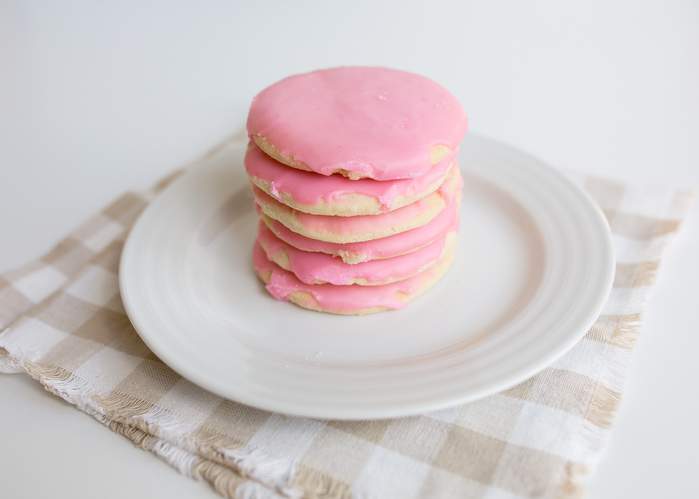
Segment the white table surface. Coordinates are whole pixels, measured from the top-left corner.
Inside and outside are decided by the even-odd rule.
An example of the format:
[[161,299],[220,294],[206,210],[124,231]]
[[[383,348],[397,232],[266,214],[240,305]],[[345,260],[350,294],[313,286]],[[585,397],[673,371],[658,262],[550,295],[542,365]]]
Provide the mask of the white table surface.
[[[99,7],[97,2],[5,1],[0,2],[0,272],[37,256],[87,216],[127,188],[145,186],[169,170],[193,158],[243,124],[248,103],[256,90],[290,73],[340,64],[386,65],[423,72],[446,85],[463,101],[474,130],[511,142],[559,166],[623,178],[699,187],[699,5],[695,1],[541,2],[348,2],[251,2],[245,6],[240,2],[116,2]],[[664,264],[650,305],[610,447],[589,489],[592,498],[699,497],[698,363],[699,283],[699,206],[695,208]],[[216,497],[206,486],[192,482],[19,375],[0,376],[0,497],[31,498]]]

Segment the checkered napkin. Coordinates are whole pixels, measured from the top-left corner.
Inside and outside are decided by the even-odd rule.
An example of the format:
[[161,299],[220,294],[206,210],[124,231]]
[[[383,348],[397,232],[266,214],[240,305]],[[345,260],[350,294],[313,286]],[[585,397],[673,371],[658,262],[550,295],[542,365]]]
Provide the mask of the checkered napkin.
[[467,405],[420,416],[394,420],[355,422],[323,421],[272,414],[217,397],[181,378],[152,354],[136,334],[123,310],[117,287],[118,260],[127,232],[149,200],[168,184],[175,174],[148,192],[124,194],[76,230],[39,260],[0,276],[0,371],[26,373],[52,392],[142,448],[151,451],[185,475],[209,482],[220,495],[233,498],[302,497],[407,499],[420,497],[521,498],[580,497],[583,483],[600,457],[622,393],[624,376],[640,325],[640,314],[652,286],[663,251],[675,234],[690,202],[690,193],[658,189],[637,189],[599,178],[575,177],[603,209],[612,228],[617,259],[615,286],[601,316],[580,342],[568,354],[536,376],[507,391]]

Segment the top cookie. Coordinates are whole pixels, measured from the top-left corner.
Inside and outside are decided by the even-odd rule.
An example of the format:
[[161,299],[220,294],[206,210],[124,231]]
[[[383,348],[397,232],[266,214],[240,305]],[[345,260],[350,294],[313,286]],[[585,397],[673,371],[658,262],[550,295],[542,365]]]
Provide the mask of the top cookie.
[[290,166],[326,175],[339,173],[353,179],[366,178],[381,180],[413,178],[424,174],[442,159],[455,152],[466,130],[466,116],[457,99],[441,86],[429,79],[409,72],[377,67],[341,67],[316,71],[285,78],[262,91],[253,99],[247,122],[248,135],[261,149],[279,161]]

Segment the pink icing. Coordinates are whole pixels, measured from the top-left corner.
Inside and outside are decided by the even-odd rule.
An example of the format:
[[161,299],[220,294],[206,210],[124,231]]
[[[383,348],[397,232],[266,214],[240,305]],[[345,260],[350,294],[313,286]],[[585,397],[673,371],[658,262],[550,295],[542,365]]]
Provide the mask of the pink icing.
[[256,241],[253,252],[253,264],[256,271],[260,273],[271,272],[269,280],[265,287],[274,298],[280,300],[285,300],[294,292],[299,291],[309,293],[323,310],[350,313],[364,309],[376,307],[383,307],[391,309],[399,309],[405,305],[405,301],[399,299],[400,295],[411,295],[419,291],[424,284],[434,277],[435,269],[429,269],[405,280],[380,286],[360,286],[356,285],[342,286],[337,286],[330,284],[305,284],[291,273],[284,270],[268,260],[261,246]]
[[[428,197],[392,211],[376,215],[364,215],[348,217],[343,217],[308,214],[290,208],[276,200],[257,187],[253,186],[253,191],[256,202],[260,205],[274,205],[279,209],[292,211],[297,221],[306,229],[317,234],[330,234],[335,237],[351,238],[355,241],[372,239],[372,233],[390,232],[391,227],[403,226],[421,215],[427,207],[427,201]],[[455,168],[447,179],[434,195],[442,195],[448,205],[460,189],[462,182],[459,170]],[[458,183],[458,189],[453,186],[454,180]]]
[[250,136],[263,136],[283,154],[303,163],[313,171],[327,176],[342,168],[361,176],[381,180],[413,178],[427,173],[431,167],[430,150],[433,146],[443,145],[456,150],[467,129],[466,116],[457,99],[444,88],[428,78],[412,73],[380,67],[339,67],[290,76],[266,88],[254,98],[248,115],[247,128]]
[[282,252],[286,254],[289,264],[289,269],[298,279],[307,284],[327,283],[337,285],[351,285],[358,279],[363,279],[367,285],[379,285],[405,279],[419,273],[438,261],[442,254],[447,237],[440,238],[420,249],[411,253],[384,260],[378,260],[352,265],[346,264],[342,260],[326,254],[306,252],[297,249],[278,239],[264,223],[260,222],[257,240],[271,261],[274,255]]
[[430,222],[420,227],[384,238],[361,242],[344,244],[321,241],[305,237],[290,230],[277,221],[270,219],[273,232],[277,237],[295,248],[308,252],[316,252],[338,256],[348,260],[347,255],[361,262],[389,258],[406,254],[421,248],[446,235],[447,232],[454,231],[458,228],[459,219],[458,214],[458,202],[452,201],[449,206]]
[[383,211],[389,211],[396,197],[401,196],[416,196],[426,192],[428,188],[445,176],[453,162],[454,154],[444,159],[421,176],[411,179],[394,180],[381,182],[370,179],[351,180],[341,175],[322,176],[282,165],[261,151],[258,147],[251,143],[246,154],[245,163],[248,174],[269,183],[274,197],[280,200],[280,193],[285,193],[300,203],[312,205],[324,202],[329,203],[343,194],[357,193],[376,198],[382,206]]

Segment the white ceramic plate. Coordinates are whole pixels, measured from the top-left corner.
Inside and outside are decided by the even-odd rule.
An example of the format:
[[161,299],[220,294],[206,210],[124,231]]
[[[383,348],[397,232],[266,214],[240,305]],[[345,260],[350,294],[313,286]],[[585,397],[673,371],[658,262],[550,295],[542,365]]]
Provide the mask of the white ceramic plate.
[[597,318],[610,290],[615,267],[609,229],[600,211],[579,188],[537,159],[495,141],[471,135],[463,144],[461,163],[465,178],[460,241],[456,262],[443,280],[403,310],[360,317],[337,316],[307,311],[269,297],[251,269],[251,254],[257,218],[242,164],[244,146],[230,144],[180,178],[149,206],[130,234],[122,256],[120,271],[121,294],[128,314],[140,336],[161,359],[187,379],[219,395],[270,411],[318,418],[363,419],[411,415],[468,402],[510,387],[538,372],[573,346]]

